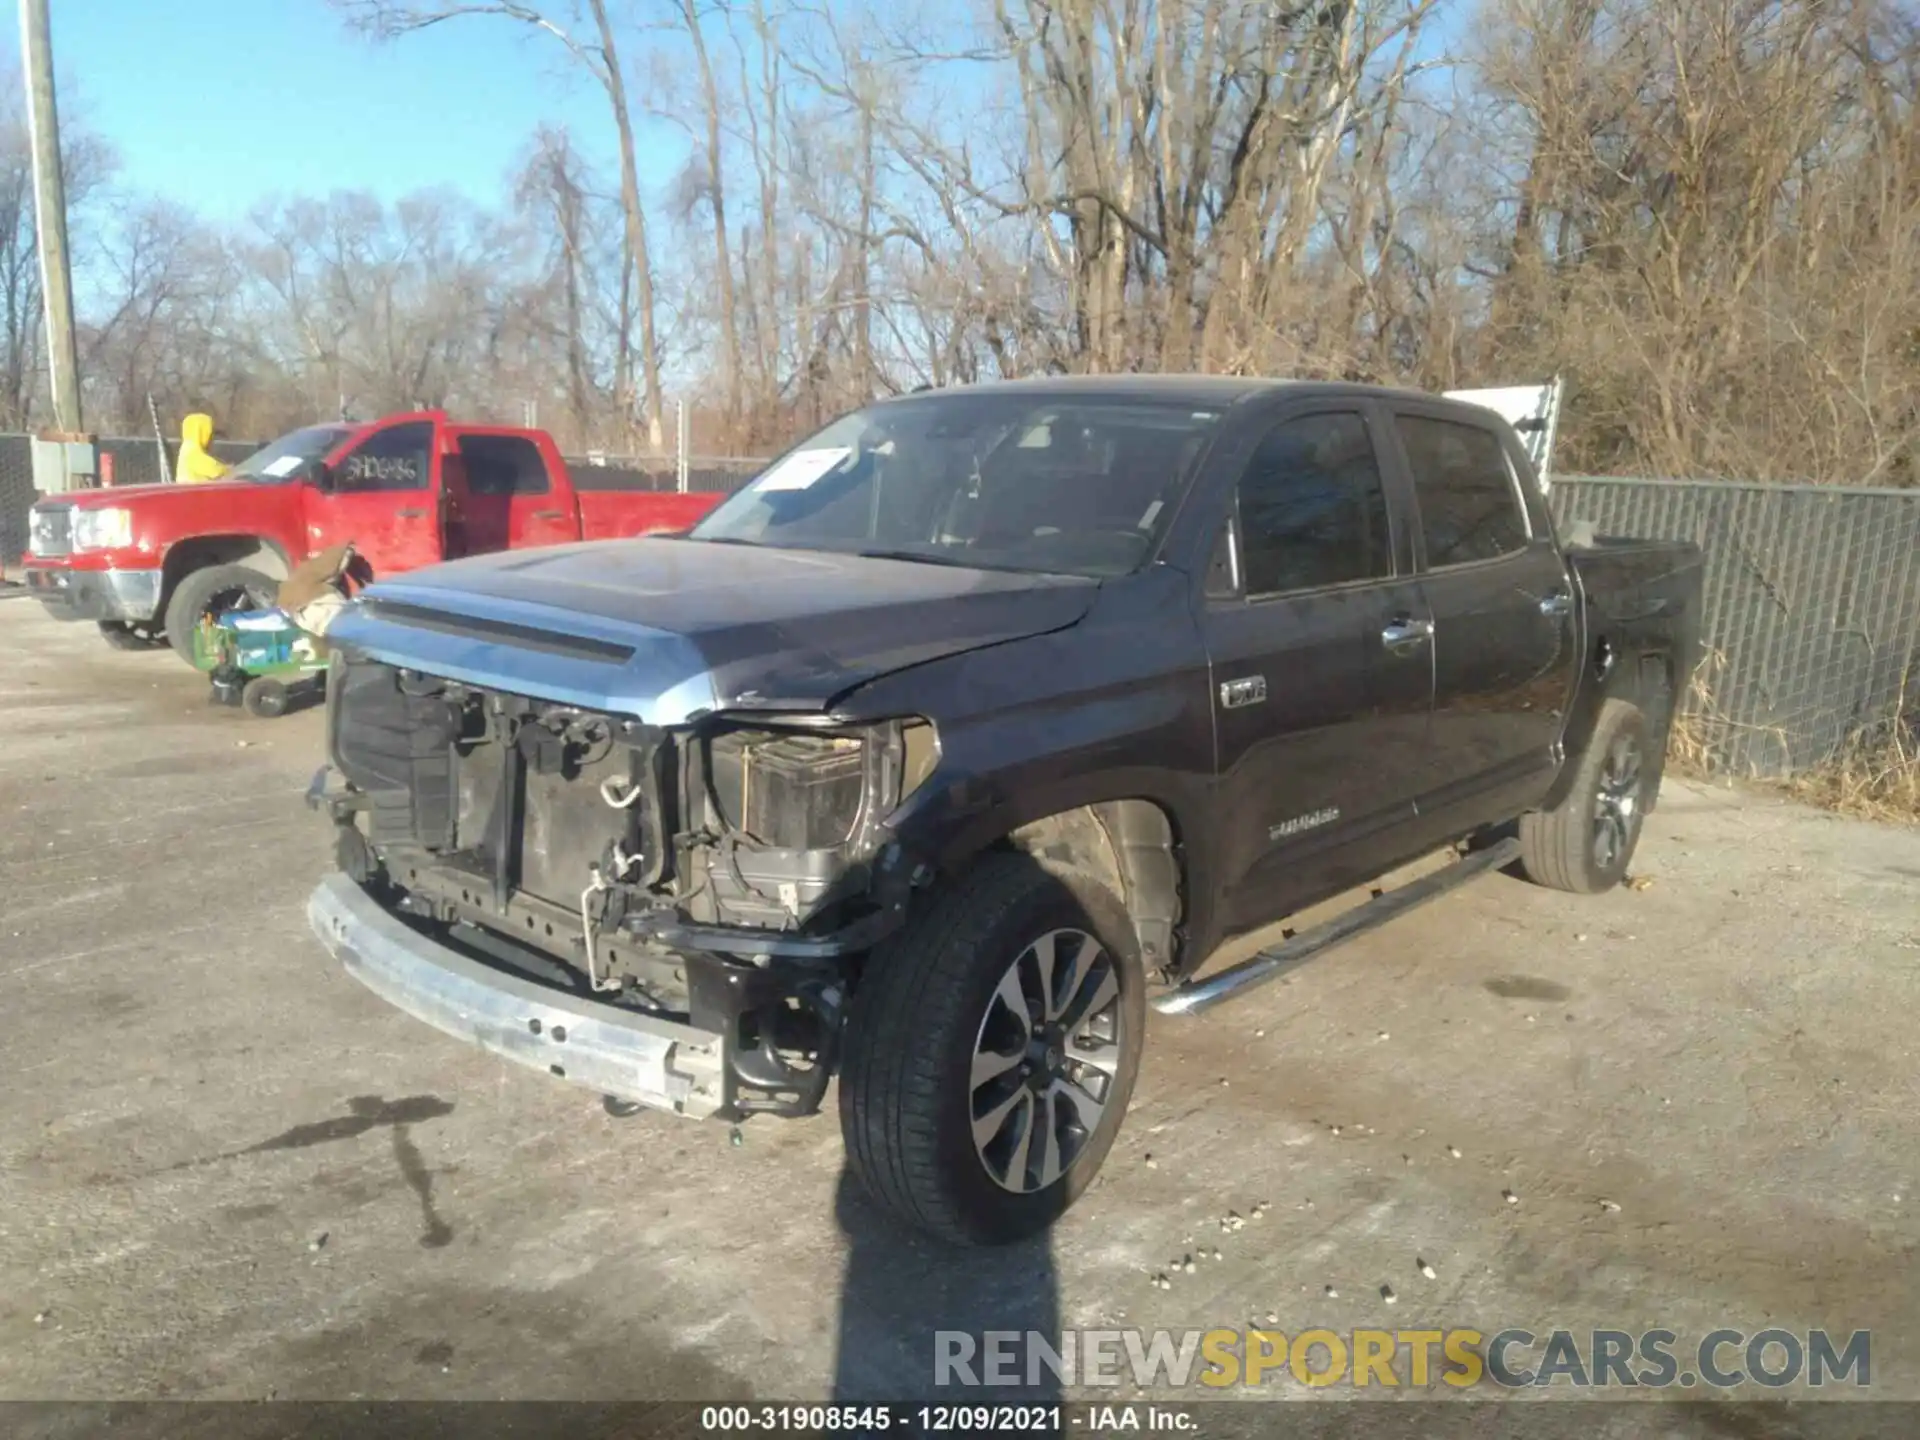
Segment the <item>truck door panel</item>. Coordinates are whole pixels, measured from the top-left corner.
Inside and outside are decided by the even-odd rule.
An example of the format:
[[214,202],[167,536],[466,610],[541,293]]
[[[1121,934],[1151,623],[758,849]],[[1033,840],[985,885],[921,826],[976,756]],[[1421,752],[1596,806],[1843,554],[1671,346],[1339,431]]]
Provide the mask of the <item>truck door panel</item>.
[[1309,901],[1319,888],[1315,869],[1300,862],[1331,849],[1365,852],[1407,814],[1424,760],[1432,673],[1423,635],[1426,617],[1418,584],[1396,570],[1387,496],[1368,423],[1359,411],[1331,411],[1280,421],[1256,446],[1238,483],[1226,548],[1201,619],[1212,671],[1225,921],[1232,930],[1264,924]]
[[1562,720],[1578,670],[1572,586],[1552,535],[1534,534],[1515,473],[1496,432],[1461,421],[1398,411],[1393,422],[1408,466],[1423,539],[1421,587],[1434,621],[1435,692],[1430,732],[1431,765],[1421,789],[1421,811],[1430,814],[1485,798],[1489,813],[1460,816],[1462,825],[1507,817],[1515,807],[1515,794],[1550,782]]
[[307,510],[308,552],[350,541],[378,577],[435,563],[443,558],[435,422],[429,419],[399,421],[372,432],[347,451],[332,458],[329,486],[309,492]]
[[466,534],[467,553],[487,553],[506,549],[563,543],[580,538],[571,499],[557,490],[539,446],[529,436],[508,432],[461,430],[456,443],[467,481]]

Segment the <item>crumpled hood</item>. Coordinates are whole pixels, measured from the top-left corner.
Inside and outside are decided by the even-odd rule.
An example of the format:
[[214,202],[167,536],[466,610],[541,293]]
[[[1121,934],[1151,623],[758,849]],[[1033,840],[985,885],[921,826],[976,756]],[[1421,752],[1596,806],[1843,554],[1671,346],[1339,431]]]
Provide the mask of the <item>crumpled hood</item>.
[[440,565],[373,586],[329,628],[328,640],[376,659],[501,690],[624,714],[663,726],[721,709],[817,710],[855,686],[906,666],[1071,626],[1085,614],[1099,588],[1092,579],[1016,574],[811,551],[666,539],[581,544],[474,558]]

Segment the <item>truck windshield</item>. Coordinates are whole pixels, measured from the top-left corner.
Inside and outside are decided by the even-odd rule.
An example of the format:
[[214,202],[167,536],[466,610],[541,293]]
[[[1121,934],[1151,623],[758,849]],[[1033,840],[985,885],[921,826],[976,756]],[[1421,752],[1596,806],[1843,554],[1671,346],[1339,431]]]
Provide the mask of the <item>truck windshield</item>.
[[308,462],[323,458],[351,432],[353,427],[345,425],[315,425],[296,430],[263,447],[236,464],[227,478],[262,483],[282,483],[299,478]]
[[1106,577],[1129,573],[1143,563],[1171,517],[1190,471],[1221,413],[1180,404],[1088,397],[944,393],[875,405],[845,416],[782,457],[692,529],[691,539],[857,553],[991,569]]

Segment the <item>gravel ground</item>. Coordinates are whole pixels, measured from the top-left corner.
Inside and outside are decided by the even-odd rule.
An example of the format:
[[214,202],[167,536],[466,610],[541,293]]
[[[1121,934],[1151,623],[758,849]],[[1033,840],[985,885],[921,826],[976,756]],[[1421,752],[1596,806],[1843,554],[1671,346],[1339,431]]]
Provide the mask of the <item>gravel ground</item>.
[[1575,899],[1497,877],[1468,888],[1205,1018],[1156,1021],[1128,1126],[1100,1181],[1044,1246],[959,1257],[893,1231],[845,1182],[834,1119],[711,1127],[660,1117],[609,1119],[591,1095],[497,1063],[390,1010],[336,970],[306,933],[302,902],[327,860],[323,826],[299,801],[321,740],[316,712],[266,722],[206,706],[204,682],[167,654],[122,654],[14,597],[0,613],[0,1398],[220,1397],[808,1398],[928,1392],[936,1328],[1156,1327],[1670,1329],[1695,1339],[1716,1327],[1873,1330],[1873,1396],[1920,1400],[1920,1294],[1914,1286],[1920,1123],[1913,1034],[1920,1003],[1920,833],[1836,819],[1763,795],[1672,781],[1639,856],[1645,888]]

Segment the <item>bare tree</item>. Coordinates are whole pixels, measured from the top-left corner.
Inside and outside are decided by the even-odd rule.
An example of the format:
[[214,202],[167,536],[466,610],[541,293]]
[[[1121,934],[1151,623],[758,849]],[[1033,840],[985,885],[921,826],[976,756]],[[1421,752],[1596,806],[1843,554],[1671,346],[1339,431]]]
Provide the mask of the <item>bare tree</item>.
[[582,164],[565,132],[543,128],[518,186],[517,199],[541,230],[552,233],[546,280],[558,293],[558,316],[549,305],[519,307],[527,319],[558,341],[564,357],[565,391],[573,434],[583,440],[591,435],[596,404],[588,337],[589,290],[592,284],[588,205]]
[[[1907,484],[1920,482],[1920,28],[1908,0],[1495,0],[1466,18],[1462,0],[848,0],[654,0],[618,11],[606,0],[335,0],[358,23],[385,36],[475,13],[512,19],[557,38],[605,91],[621,150],[604,183],[568,134],[538,134],[498,212],[442,194],[386,205],[361,194],[267,205],[243,231],[210,228],[185,208],[99,190],[73,233],[85,267],[83,331],[92,412],[117,424],[144,423],[144,399],[219,405],[230,430],[426,402],[511,421],[534,399],[569,446],[631,447],[635,415],[658,440],[663,368],[691,387],[698,443],[766,449],[875,394],[1033,372],[1162,368],[1348,377],[1440,387],[1561,373],[1573,398],[1561,430],[1567,463],[1623,471]],[[0,115],[0,419],[27,424],[39,389],[38,286],[21,144]],[[648,254],[631,113],[634,104],[684,126],[690,143],[659,269]],[[629,87],[623,48],[650,79]],[[1442,3],[1466,23],[1433,25]]]
[[[16,73],[0,73],[0,426],[14,430],[28,427],[36,411],[43,383],[43,326],[42,295],[35,224],[30,144],[20,100],[23,90]],[[93,210],[114,167],[114,156],[102,141],[69,116],[62,133],[63,162],[70,231],[77,269],[83,270],[91,257]]]
[[700,83],[704,123],[706,183],[705,190],[714,228],[714,272],[718,290],[721,360],[725,390],[725,421],[730,432],[737,427],[740,415],[742,357],[738,334],[731,251],[728,238],[722,135],[722,100],[695,0],[678,0],[680,18],[693,50]]
[[1517,153],[1518,199],[1494,268],[1499,275],[1492,352],[1536,365],[1551,359],[1576,375],[1584,411],[1569,436],[1588,463],[1774,479],[1913,480],[1920,378],[1909,317],[1920,312],[1919,189],[1914,182],[1917,42],[1912,15],[1878,0],[1775,4],[1760,0],[1683,0],[1655,9],[1622,0],[1511,0],[1491,17],[1479,69],[1492,105],[1490,138]]
[[[551,34],[594,78],[606,93],[619,142],[622,204],[632,279],[637,293],[644,411],[648,444],[658,450],[664,438],[659,346],[656,331],[653,269],[648,245],[646,219],[640,195],[632,114],[616,39],[605,0],[583,0],[593,30],[591,39],[577,37],[572,17],[565,24],[535,6],[498,0],[493,3],[449,3],[422,7],[395,0],[332,0],[335,5],[367,32],[387,39],[462,16],[489,15],[510,19]],[[624,344],[617,388],[623,400],[632,392]]]

